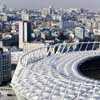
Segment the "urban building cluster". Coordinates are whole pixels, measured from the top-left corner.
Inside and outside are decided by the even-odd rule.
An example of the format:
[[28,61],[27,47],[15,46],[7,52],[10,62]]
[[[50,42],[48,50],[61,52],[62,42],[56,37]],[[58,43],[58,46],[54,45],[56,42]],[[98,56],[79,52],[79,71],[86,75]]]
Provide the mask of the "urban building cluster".
[[[89,10],[81,9],[71,9],[73,8],[67,9],[60,9],[62,8],[57,9],[51,6],[49,8],[35,9],[28,9],[12,10],[8,10],[6,6],[4,6],[0,14],[0,45],[7,46],[15,47],[17,49],[23,49],[23,45],[26,43],[38,42],[47,43],[53,43],[68,42],[90,41],[99,40],[100,33],[100,14],[97,12],[93,12]],[[3,14],[2,12],[3,10]]]

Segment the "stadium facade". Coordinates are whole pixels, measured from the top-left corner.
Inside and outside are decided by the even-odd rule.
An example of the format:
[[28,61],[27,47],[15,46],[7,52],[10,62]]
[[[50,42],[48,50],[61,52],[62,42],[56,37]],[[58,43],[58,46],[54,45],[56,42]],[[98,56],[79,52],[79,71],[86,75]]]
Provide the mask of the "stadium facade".
[[99,100],[100,98],[100,81],[98,80],[88,78],[79,73],[78,69],[78,65],[88,59],[98,56],[100,56],[100,43],[96,42],[90,42],[86,43],[83,42],[79,43],[60,44],[53,46],[44,46],[37,49],[34,49],[26,48],[31,50],[26,50],[24,54],[20,58],[18,63],[17,68],[13,77],[11,84],[19,100]]

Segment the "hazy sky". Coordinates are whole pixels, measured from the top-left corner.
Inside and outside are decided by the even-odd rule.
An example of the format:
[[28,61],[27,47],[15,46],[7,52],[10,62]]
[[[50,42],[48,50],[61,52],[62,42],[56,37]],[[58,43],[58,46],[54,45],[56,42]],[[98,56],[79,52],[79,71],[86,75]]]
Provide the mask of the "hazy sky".
[[50,5],[52,5],[56,7],[57,8],[61,8],[59,7],[66,8],[88,8],[93,9],[100,10],[100,0],[5,0],[6,3],[8,7],[13,8],[35,8],[48,7]]

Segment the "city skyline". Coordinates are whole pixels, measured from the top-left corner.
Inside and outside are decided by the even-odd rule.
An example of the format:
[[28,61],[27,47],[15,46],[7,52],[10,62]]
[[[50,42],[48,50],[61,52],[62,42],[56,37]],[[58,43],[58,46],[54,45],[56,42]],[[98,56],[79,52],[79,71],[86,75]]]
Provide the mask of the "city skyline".
[[41,0],[33,0],[35,1],[31,0],[30,1],[26,0],[4,0],[6,1],[3,0],[3,2],[5,2],[8,7],[11,8],[44,8],[50,6],[48,5],[52,5],[56,8],[86,8],[96,10],[100,11],[98,10],[100,10],[99,3],[100,5],[100,1],[98,0],[73,0],[75,1],[71,0],[58,0],[60,1],[54,0],[42,0],[42,2],[41,4]]

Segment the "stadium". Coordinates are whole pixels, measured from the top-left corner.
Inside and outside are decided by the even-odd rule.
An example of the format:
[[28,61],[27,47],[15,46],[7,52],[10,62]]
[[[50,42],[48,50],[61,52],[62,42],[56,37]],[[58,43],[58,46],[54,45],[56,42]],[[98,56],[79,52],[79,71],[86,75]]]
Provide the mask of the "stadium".
[[20,58],[14,75],[11,84],[18,98],[18,100],[100,100],[100,67],[99,63],[100,61],[100,43],[98,42],[81,42],[79,43],[65,43],[49,46],[44,46],[37,49],[34,49],[26,47],[24,53]]

